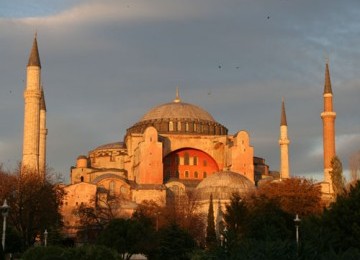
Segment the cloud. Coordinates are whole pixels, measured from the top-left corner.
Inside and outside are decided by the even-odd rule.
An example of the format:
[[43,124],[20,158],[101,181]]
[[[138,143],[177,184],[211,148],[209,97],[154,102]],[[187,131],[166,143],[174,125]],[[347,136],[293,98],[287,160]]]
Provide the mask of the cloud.
[[124,0],[80,1],[72,2],[68,0],[62,5],[49,5],[47,10],[32,17],[14,16],[1,19],[0,75],[3,86],[0,90],[0,117],[2,121],[0,133],[0,156],[5,161],[16,161],[21,155],[23,104],[22,94],[25,76],[25,68],[34,32],[38,31],[40,54],[43,66],[42,75],[48,110],[49,146],[48,158],[52,167],[68,176],[69,169],[76,157],[103,143],[121,140],[126,130],[153,106],[171,101],[175,94],[175,87],[179,86],[183,101],[198,105],[208,111],[232,133],[244,128],[249,132],[256,156],[264,157],[272,170],[277,170],[279,163],[279,150],[278,143],[281,97],[285,97],[289,128],[291,169],[294,174],[307,175],[322,172],[322,123],[320,119],[324,73],[324,51],[330,54],[330,66],[334,95],[334,104],[337,115],[336,127],[339,155],[346,154],[346,148],[356,148],[360,123],[356,116],[360,114],[358,69],[360,65],[359,37],[355,32],[360,28],[359,5],[357,1],[349,1],[347,5],[337,1],[289,1],[267,0],[256,1],[242,0],[189,0],[179,1],[157,0]]

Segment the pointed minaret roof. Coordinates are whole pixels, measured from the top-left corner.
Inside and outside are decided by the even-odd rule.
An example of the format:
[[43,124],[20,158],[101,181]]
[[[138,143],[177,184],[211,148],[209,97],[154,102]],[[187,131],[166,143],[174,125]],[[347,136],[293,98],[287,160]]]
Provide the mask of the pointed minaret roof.
[[176,96],[174,100],[172,101],[176,103],[182,102],[181,101],[179,94],[179,89],[180,88],[176,87]]
[[37,38],[37,34],[35,34],[35,35],[31,51],[29,58],[28,65],[26,66],[37,66],[41,68],[40,58],[38,49]]
[[326,63],[325,74],[325,79],[324,90],[324,94],[329,93],[333,94],[332,93],[331,82],[330,77],[329,66],[328,62],[329,64],[328,60]]
[[281,127],[283,125],[287,126],[287,122],[285,109],[285,105],[284,98],[282,98],[282,102],[281,115],[281,125],[280,123]]
[[40,105],[40,110],[42,110],[46,111],[46,106],[44,93],[43,88],[41,88],[41,92]]

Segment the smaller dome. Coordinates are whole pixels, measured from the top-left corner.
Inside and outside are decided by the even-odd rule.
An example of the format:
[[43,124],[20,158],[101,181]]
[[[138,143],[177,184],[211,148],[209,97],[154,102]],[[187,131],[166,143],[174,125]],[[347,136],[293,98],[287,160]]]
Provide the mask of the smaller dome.
[[229,171],[222,171],[213,174],[201,181],[198,185],[196,189],[197,198],[200,200],[209,200],[211,193],[214,200],[229,200],[233,193],[245,194],[255,189],[255,185],[247,178],[242,174]]
[[100,146],[99,146],[92,151],[98,150],[102,150],[115,149],[120,149],[124,148],[124,143],[122,142],[116,142],[114,143],[105,144]]

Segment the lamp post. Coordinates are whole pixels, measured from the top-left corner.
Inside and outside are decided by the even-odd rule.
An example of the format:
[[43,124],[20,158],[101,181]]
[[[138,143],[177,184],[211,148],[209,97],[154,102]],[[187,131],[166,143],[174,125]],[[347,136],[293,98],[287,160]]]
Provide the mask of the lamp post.
[[296,214],[296,218],[294,219],[296,231],[296,237],[297,249],[299,249],[299,227],[301,220],[298,215],[299,214]]
[[47,229],[45,229],[44,234],[44,245],[46,248],[47,244],[48,233]]
[[2,242],[2,247],[4,251],[5,249],[5,241],[6,225],[6,218],[7,218],[10,207],[7,205],[7,201],[5,198],[3,205],[0,207],[2,212],[3,220],[3,225]]

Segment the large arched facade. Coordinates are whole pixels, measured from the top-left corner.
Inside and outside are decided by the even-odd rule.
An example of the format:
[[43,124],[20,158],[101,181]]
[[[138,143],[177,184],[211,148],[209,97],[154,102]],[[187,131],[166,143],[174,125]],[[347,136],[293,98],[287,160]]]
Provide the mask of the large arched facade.
[[201,180],[209,176],[213,173],[219,171],[219,167],[215,160],[208,154],[203,151],[197,149],[191,148],[183,148],[178,150],[177,150],[170,153],[164,157],[163,163],[164,183],[168,180],[173,178],[181,180]]

